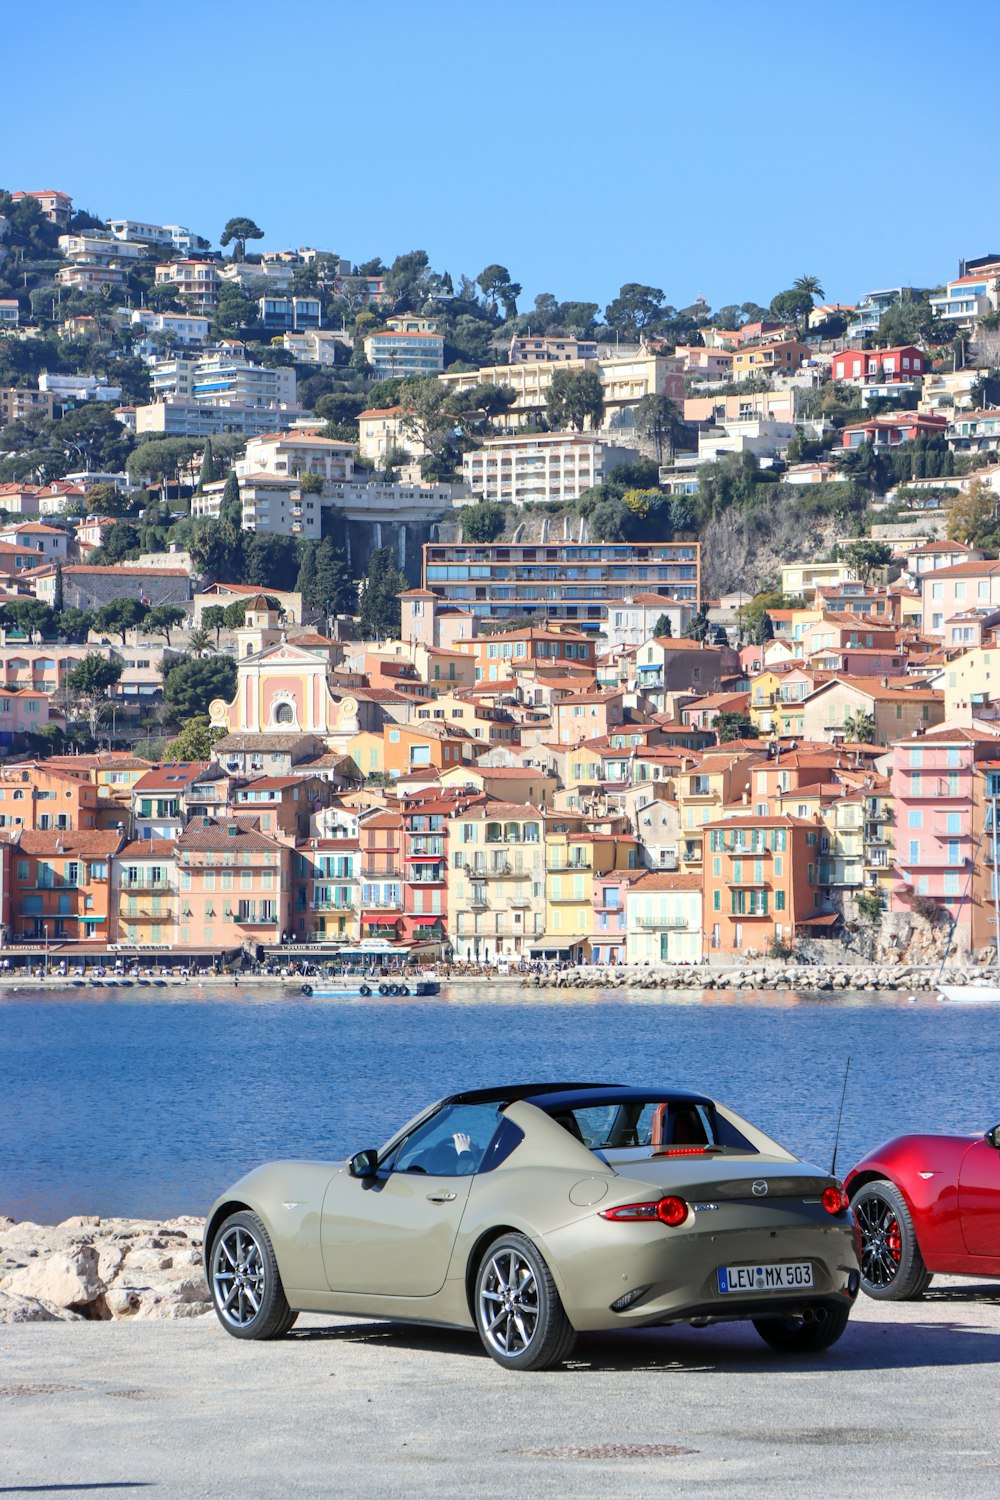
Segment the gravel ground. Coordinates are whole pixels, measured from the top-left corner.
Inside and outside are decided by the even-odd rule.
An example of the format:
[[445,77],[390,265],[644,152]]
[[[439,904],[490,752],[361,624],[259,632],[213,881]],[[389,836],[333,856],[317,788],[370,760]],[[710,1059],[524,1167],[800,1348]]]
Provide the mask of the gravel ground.
[[434,1496],[436,1500],[500,1494],[583,1499],[766,1493],[767,1500],[821,1493],[827,1497],[909,1493],[923,1500],[1000,1494],[1000,1436],[995,1415],[1000,1338],[1000,1284],[940,1277],[920,1304],[878,1304],[861,1298],[848,1332],[828,1354],[796,1361],[771,1354],[750,1328],[736,1325],[585,1338],[567,1369],[532,1375],[507,1374],[486,1357],[472,1334],[305,1317],[286,1341],[261,1346],[230,1340],[211,1316],[181,1322],[34,1324],[0,1328],[0,1496],[55,1493],[255,1500],[270,1496]]

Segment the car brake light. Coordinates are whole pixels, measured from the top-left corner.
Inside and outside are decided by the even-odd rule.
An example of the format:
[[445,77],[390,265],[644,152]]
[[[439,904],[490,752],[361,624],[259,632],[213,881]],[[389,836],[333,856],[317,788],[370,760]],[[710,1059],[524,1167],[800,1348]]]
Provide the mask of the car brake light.
[[850,1201],[847,1195],[840,1187],[828,1186],[821,1195],[821,1201],[825,1210],[832,1215],[836,1215],[845,1211],[850,1207]]
[[677,1227],[685,1221],[689,1213],[688,1204],[682,1199],[675,1196],[668,1196],[656,1201],[632,1203],[601,1211],[600,1216],[611,1221],[627,1221],[656,1220],[670,1227]]

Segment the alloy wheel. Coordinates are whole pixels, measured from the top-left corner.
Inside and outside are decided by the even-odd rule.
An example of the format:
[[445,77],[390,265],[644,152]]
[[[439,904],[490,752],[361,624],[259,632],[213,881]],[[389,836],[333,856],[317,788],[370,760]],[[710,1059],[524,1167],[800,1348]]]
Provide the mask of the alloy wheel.
[[484,1338],[501,1354],[509,1357],[521,1354],[529,1347],[535,1335],[539,1317],[539,1294],[534,1270],[528,1260],[515,1249],[504,1247],[492,1256],[481,1278],[479,1297],[481,1326]]
[[902,1257],[902,1235],[895,1208],[883,1198],[873,1193],[853,1207],[862,1236],[862,1275],[873,1287],[882,1288],[890,1286],[898,1275]]
[[247,1327],[258,1315],[264,1298],[266,1279],[265,1264],[260,1245],[246,1227],[236,1224],[226,1230],[216,1242],[212,1269],[213,1285],[218,1313],[225,1321],[237,1328]]

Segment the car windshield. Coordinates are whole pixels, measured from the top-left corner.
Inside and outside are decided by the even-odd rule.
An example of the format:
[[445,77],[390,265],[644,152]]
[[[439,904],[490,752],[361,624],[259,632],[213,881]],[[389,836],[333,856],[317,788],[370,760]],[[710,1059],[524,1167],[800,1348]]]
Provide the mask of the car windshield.
[[756,1149],[738,1129],[709,1103],[682,1099],[665,1099],[661,1097],[575,1106],[551,1110],[552,1118],[591,1150],[644,1149],[663,1153],[705,1150],[740,1151],[757,1155]]

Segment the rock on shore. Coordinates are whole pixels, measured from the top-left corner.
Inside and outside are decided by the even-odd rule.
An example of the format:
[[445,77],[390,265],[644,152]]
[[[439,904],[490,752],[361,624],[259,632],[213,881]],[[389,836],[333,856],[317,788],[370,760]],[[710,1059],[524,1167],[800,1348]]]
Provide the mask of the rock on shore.
[[[939,989],[940,966],[862,964],[822,965],[800,965],[766,961],[731,967],[706,965],[600,966],[579,966],[552,974],[532,974],[527,982],[535,987],[703,990],[748,990],[808,992],[843,990],[848,992],[893,991],[933,993]],[[951,985],[973,984],[986,978],[981,966],[948,967],[946,982]]]
[[167,1220],[102,1219],[95,1216],[76,1216],[52,1227],[0,1217],[0,1324],[42,1321],[187,1318],[212,1311],[202,1255],[203,1220],[189,1216]]

